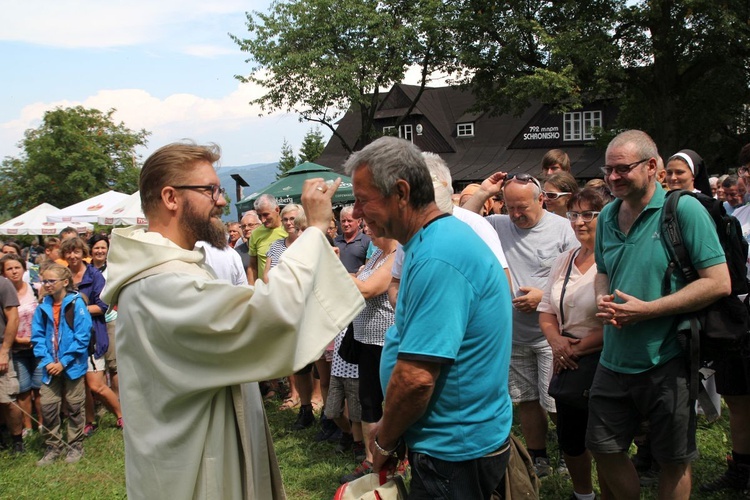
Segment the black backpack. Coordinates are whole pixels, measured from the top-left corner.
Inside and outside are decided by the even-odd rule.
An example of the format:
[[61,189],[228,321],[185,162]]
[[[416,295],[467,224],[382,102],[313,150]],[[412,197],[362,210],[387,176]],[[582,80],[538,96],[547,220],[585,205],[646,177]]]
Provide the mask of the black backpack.
[[733,292],[700,310],[687,316],[690,321],[690,337],[686,340],[691,369],[691,395],[696,396],[698,387],[698,368],[712,361],[734,357],[747,357],[750,350],[750,297],[742,301],[736,295],[748,293],[747,267],[748,244],[742,234],[741,225],[735,217],[727,214],[721,202],[708,196],[683,190],[677,190],[667,193],[662,212],[661,226],[664,244],[671,259],[663,280],[662,295],[671,294],[671,278],[674,272],[680,272],[688,282],[698,279],[698,275],[692,264],[685,245],[677,216],[677,203],[682,196],[693,196],[705,207],[715,224],[718,238],[725,253]]

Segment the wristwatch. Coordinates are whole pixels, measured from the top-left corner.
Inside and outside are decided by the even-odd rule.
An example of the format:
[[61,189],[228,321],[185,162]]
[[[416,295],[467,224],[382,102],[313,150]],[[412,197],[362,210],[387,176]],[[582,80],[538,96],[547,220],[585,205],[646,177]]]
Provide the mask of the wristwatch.
[[381,447],[378,441],[377,435],[375,436],[374,441],[375,446],[379,454],[383,456],[393,457],[398,458],[397,451],[399,447],[401,441],[400,437],[393,450],[387,450]]

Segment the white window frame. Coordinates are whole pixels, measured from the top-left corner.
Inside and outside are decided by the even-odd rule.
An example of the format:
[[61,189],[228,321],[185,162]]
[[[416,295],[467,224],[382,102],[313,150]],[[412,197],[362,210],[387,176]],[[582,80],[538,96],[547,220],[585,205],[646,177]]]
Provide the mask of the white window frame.
[[594,128],[602,128],[603,123],[601,110],[592,110],[594,111],[572,112],[564,113],[563,124],[563,141],[572,141],[591,140],[595,139],[594,132]]
[[475,135],[474,128],[474,122],[469,122],[467,123],[457,123],[457,137],[472,137]]
[[399,125],[399,137],[403,139],[407,140],[413,143],[413,127],[411,124]]
[[396,128],[393,126],[384,126],[382,129],[383,135],[391,135],[393,131]]

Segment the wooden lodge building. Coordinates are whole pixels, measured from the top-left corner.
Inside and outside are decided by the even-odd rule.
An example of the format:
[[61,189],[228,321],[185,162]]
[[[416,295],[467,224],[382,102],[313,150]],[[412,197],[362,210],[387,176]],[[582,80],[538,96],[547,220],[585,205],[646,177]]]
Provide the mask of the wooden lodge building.
[[[596,128],[611,128],[617,110],[606,101],[596,101],[578,110],[565,113],[552,112],[546,104],[532,104],[522,115],[505,114],[494,116],[487,113],[469,111],[476,101],[470,91],[449,87],[426,88],[412,112],[399,126],[398,136],[411,141],[422,150],[439,154],[447,163],[452,173],[454,188],[457,192],[467,184],[481,181],[496,171],[540,175],[542,158],[549,149],[563,149],[570,157],[572,174],[580,181],[602,176],[599,168],[604,164],[604,149],[595,146],[593,134]],[[406,112],[419,90],[418,86],[396,84],[383,97],[375,115],[375,129],[396,134],[394,124]],[[340,173],[348,154],[338,138],[333,136],[316,162]],[[337,130],[351,145],[359,135],[360,120],[357,112],[349,110],[338,123]],[[364,146],[356,143],[355,151]]]

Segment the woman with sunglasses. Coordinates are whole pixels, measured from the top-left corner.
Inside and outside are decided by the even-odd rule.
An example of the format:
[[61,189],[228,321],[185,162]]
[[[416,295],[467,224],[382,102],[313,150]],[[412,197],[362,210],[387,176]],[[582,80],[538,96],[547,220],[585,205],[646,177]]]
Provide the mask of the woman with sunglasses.
[[[562,253],[553,264],[542,300],[538,306],[540,327],[552,349],[553,357],[553,373],[558,374],[565,370],[576,370],[585,355],[595,367],[603,342],[603,326],[596,316],[598,311],[595,299],[594,280],[597,271],[594,260],[594,247],[598,214],[606,203],[598,189],[586,188],[569,196],[567,216],[581,247]],[[594,498],[591,475],[591,456],[585,446],[588,410],[585,406],[556,398],[558,441],[573,483],[575,498]]]
[[575,178],[568,172],[560,171],[551,175],[545,179],[543,192],[544,194],[545,207],[548,211],[556,214],[562,217],[566,217],[567,208],[567,204],[571,196],[578,192],[579,188]]

